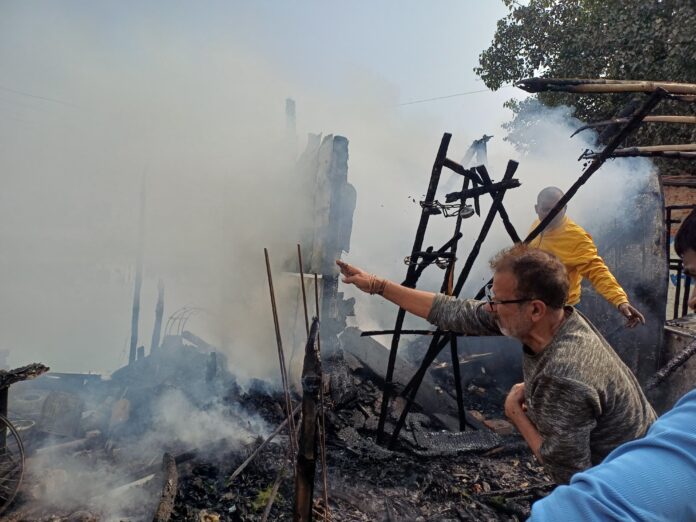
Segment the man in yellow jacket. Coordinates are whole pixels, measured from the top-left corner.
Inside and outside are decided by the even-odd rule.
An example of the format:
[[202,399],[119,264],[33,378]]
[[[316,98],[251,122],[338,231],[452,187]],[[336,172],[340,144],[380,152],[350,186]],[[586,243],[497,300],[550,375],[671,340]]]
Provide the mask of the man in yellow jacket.
[[[565,206],[538,237],[530,242],[530,246],[536,247],[556,255],[566,267],[570,284],[567,304],[576,305],[581,299],[581,282],[584,277],[588,279],[597,292],[620,311],[628,320],[627,327],[633,327],[645,323],[644,316],[630,304],[628,297],[599,255],[591,236],[581,227],[565,216]],[[558,187],[547,187],[538,194],[535,210],[539,219],[532,225],[533,229],[551,210],[564,194]]]

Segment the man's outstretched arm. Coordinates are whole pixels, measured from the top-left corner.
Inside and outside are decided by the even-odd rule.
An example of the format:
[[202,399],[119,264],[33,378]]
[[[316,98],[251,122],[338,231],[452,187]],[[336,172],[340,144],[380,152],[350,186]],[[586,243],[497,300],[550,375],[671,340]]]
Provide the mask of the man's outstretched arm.
[[597,249],[589,235],[585,234],[579,241],[574,253],[579,273],[584,277],[588,279],[597,292],[609,302],[618,308],[619,312],[628,320],[626,326],[631,328],[639,324],[645,324],[645,319],[641,312],[630,303],[627,295],[598,253]]
[[436,293],[406,287],[366,272],[359,268],[339,260],[335,261],[340,269],[343,276],[343,283],[352,284],[364,292],[372,294],[379,294],[396,305],[417,316],[428,319]]

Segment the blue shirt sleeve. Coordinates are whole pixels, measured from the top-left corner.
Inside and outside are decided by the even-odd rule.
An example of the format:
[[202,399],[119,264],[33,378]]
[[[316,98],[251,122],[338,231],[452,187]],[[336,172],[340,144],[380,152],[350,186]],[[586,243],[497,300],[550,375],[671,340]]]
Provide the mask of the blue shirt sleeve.
[[573,476],[569,485],[557,487],[549,496],[534,503],[529,522],[553,522],[622,521],[627,520],[672,522],[677,521],[696,520],[696,389],[683,396],[674,408],[659,418],[651,427],[645,437],[622,445],[609,454],[601,464]]

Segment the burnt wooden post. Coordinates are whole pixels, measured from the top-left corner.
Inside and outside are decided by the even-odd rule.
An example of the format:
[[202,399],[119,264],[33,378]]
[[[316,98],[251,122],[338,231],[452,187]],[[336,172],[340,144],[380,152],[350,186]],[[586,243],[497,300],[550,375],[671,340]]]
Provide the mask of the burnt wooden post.
[[[412,253],[421,251],[429,218],[432,212],[431,205],[434,201],[437,188],[451,138],[451,134],[445,133],[442,138],[432,170],[428,189],[422,207],[422,211],[413,246]],[[379,421],[377,431],[377,443],[384,443],[384,427],[388,411],[388,404],[392,394],[393,385],[392,381],[400,337],[400,332],[402,328],[406,312],[403,308],[399,308],[394,328],[395,332],[392,338],[384,387]],[[417,280],[416,271],[418,266],[413,262],[416,258],[412,256],[403,286],[414,288]]]
[[132,309],[131,330],[131,334],[129,354],[129,364],[135,363],[137,352],[138,330],[141,288],[142,286],[143,270],[145,219],[145,176],[143,176],[142,183],[140,205],[139,228],[138,249],[137,254]]
[[295,489],[294,521],[308,522],[312,520],[312,509],[318,437],[317,425],[320,408],[320,388],[322,381],[322,374],[321,363],[316,345],[319,322],[315,316],[312,323],[309,336],[306,345],[302,376],[303,397],[302,402],[302,418],[300,429],[296,466]]
[[160,499],[153,517],[153,522],[169,522],[174,509],[178,485],[178,476],[177,463],[174,457],[168,453],[163,453],[162,470],[164,480]]
[[[456,334],[448,334],[450,342],[452,366],[454,378],[459,420],[459,427],[462,432],[465,428],[466,424],[462,385]],[[447,267],[441,289],[441,292],[447,295],[452,295],[453,287],[452,283],[455,265],[458,242],[454,241],[451,246],[450,252],[453,256]],[[461,226],[463,219],[462,209],[464,208],[465,200],[462,200],[460,210],[457,214],[454,237],[461,236]],[[462,187],[462,192],[467,190],[470,182],[469,178],[465,176]]]
[[150,353],[152,354],[158,350],[160,346],[161,331],[164,307],[164,284],[161,278],[158,281],[158,295],[155,313],[156,313],[152,336]]
[[[398,420],[389,443],[390,448],[394,447],[407,416],[411,408],[423,379],[429,367],[443,348],[449,343],[453,352],[457,347],[452,348],[450,336],[446,335],[441,340],[442,332],[438,330],[435,334],[418,370],[406,387],[403,393],[407,398],[406,404]],[[492,192],[493,202],[485,219],[478,237],[473,246],[459,276],[453,295],[458,296],[473,266],[474,262],[499,210],[503,207],[502,202],[506,189],[502,187],[499,191]],[[503,177],[503,182],[512,180],[518,165],[515,161],[510,161]],[[468,416],[462,406],[460,413],[467,422]],[[484,180],[484,185],[491,187],[490,178]]]

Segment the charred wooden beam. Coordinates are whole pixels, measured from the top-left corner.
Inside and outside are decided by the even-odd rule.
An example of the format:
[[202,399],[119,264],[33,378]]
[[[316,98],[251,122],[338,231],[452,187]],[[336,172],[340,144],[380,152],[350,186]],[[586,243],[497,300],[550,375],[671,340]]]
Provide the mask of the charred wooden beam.
[[[452,363],[460,426],[460,430],[465,429],[465,411],[463,401],[463,394],[460,371],[457,341],[455,335],[449,335],[451,350]],[[453,257],[453,261],[448,265],[441,289],[441,292],[451,296],[453,292],[453,280],[458,242],[454,242],[450,251]],[[464,218],[460,211],[457,216],[455,227],[455,235],[461,235],[461,226]],[[467,191],[469,184],[469,180],[467,177],[462,184],[462,192]],[[487,177],[487,172],[484,174],[479,173],[483,181],[490,183],[490,177]],[[463,199],[462,204],[465,204]]]
[[[454,291],[455,296],[459,295],[465,283],[482,246],[493,223],[496,215],[502,207],[502,202],[507,188],[506,183],[512,180],[518,164],[513,161],[514,167],[509,167],[506,171],[501,182],[490,186],[499,185],[500,187],[494,194],[493,201],[476,240],[459,275]],[[515,186],[519,186],[519,181],[513,180],[518,182]]]
[[[655,107],[665,96],[664,90],[656,90],[630,118],[628,123],[616,134],[611,139],[605,148],[594,158],[590,164],[576,181],[559,200],[546,216],[525,238],[524,243],[529,243],[545,230],[548,225],[567,204],[577,192],[604,163],[627,137],[632,132],[639,126],[641,122]],[[484,294],[485,284],[474,297],[480,300]]]
[[164,284],[162,279],[158,279],[158,295],[155,313],[155,320],[151,342],[150,354],[157,352],[160,346],[161,331],[164,308]]
[[696,84],[665,82],[623,80],[595,79],[563,79],[530,78],[519,81],[514,85],[528,92],[533,93],[550,91],[588,94],[593,93],[613,93],[632,92],[653,93],[663,90],[670,94],[681,95],[696,95]]
[[[393,375],[400,338],[400,332],[402,328],[406,312],[403,308],[399,308],[396,319],[394,328],[396,332],[392,338],[388,363],[377,430],[377,442],[381,444],[384,440],[384,427],[388,411],[388,404],[393,392]],[[424,202],[429,206],[433,203],[446,157],[448,148],[451,138],[451,134],[445,133],[442,138],[432,169],[429,183]],[[430,215],[429,207],[424,206],[421,212],[421,216],[411,252],[421,251],[426,230]],[[402,285],[414,289],[420,275],[415,264],[409,264],[406,277]]]
[[664,96],[665,92],[661,89],[654,92],[634,114],[623,128],[597,156],[576,181],[560,199],[547,215],[529,234],[525,240],[525,243],[529,243],[545,230],[548,225],[567,204],[577,192],[604,163],[625,139],[631,133],[639,126],[641,121],[651,112]]
[[[678,159],[696,159],[696,144],[684,144],[680,145],[666,145],[656,146],[634,147],[616,149],[611,155],[612,158],[625,157],[660,157]],[[580,158],[587,159],[593,159],[601,153],[591,152],[587,151]]]
[[659,385],[670,375],[690,359],[696,352],[696,341],[692,341],[683,351],[673,358],[652,376],[646,385],[646,390],[650,390],[655,388]]
[[296,467],[295,488],[294,521],[308,522],[312,520],[312,511],[314,483],[317,455],[317,444],[318,438],[317,427],[320,410],[320,390],[322,383],[322,373],[321,364],[316,346],[316,339],[319,326],[318,320],[315,316],[310,329],[310,333],[305,348],[305,355],[302,374],[303,397],[302,402],[302,413]]
[[164,478],[164,482],[162,490],[161,497],[153,518],[153,522],[169,522],[174,509],[174,505],[176,497],[178,484],[178,476],[177,465],[174,457],[170,453],[165,453],[163,457],[162,467]]
[[[397,332],[394,330],[374,330],[372,331],[367,331],[361,332],[361,337],[368,337],[382,335],[392,335]],[[404,330],[400,330],[400,334],[405,335],[424,335],[429,336],[433,335],[437,330],[410,330],[406,329]]]
[[17,382],[33,379],[49,371],[50,368],[40,363],[34,363],[29,365],[28,365],[11,370],[0,370],[0,388],[5,388]]
[[[288,418],[286,418],[245,460],[232,474],[227,480],[225,484],[230,485],[236,477],[240,475],[266,445],[272,441],[275,436],[276,436],[284,429],[288,422]],[[292,413],[293,418],[300,412],[301,405],[298,405]]]
[[480,185],[482,184],[482,180],[479,176],[474,169],[466,169],[461,165],[446,157],[444,161],[444,166],[455,172],[476,183]]
[[[657,123],[696,124],[696,116],[659,115],[652,116],[647,116],[643,119],[643,123]],[[614,119],[600,121],[586,124],[575,130],[571,136],[572,137],[585,130],[593,128],[605,127],[610,125],[623,124],[628,122],[630,118],[612,118]]]
[[[499,213],[505,228],[512,241],[516,243],[520,242],[521,240],[515,229],[502,202],[499,208]],[[511,178],[515,171],[517,170],[519,163],[513,160],[509,160],[506,168],[506,172],[503,179]],[[491,179],[485,166],[482,165],[475,168],[485,181],[487,183],[492,183]],[[511,171],[509,175],[507,173]]]
[[272,487],[268,500],[261,518],[261,522],[266,522],[270,513],[279,489],[281,483],[285,477],[285,466],[286,465],[282,464],[277,474]]
[[144,174],[142,180],[140,203],[139,228],[138,247],[136,261],[136,270],[134,282],[134,289],[132,306],[131,327],[131,333],[129,353],[129,364],[135,363],[137,352],[138,330],[139,321],[140,299],[143,275],[143,265],[145,232],[145,222],[146,178]]
[[[456,244],[463,235],[460,231],[433,253],[433,247],[429,247],[425,252],[436,254],[445,252],[450,249],[451,249],[452,245]],[[414,277],[418,280],[423,271],[434,262],[436,258],[430,259],[425,259],[420,263],[418,263],[415,273]],[[401,284],[405,285],[406,281]]]
[[446,196],[446,202],[451,202],[461,200],[486,194],[496,193],[501,190],[519,187],[521,185],[518,179],[509,179],[509,178],[499,182],[472,188],[464,191],[448,193]]

